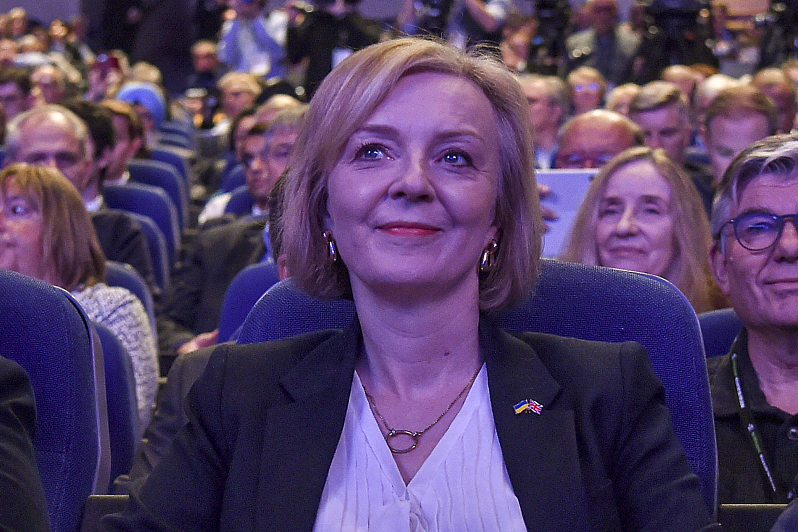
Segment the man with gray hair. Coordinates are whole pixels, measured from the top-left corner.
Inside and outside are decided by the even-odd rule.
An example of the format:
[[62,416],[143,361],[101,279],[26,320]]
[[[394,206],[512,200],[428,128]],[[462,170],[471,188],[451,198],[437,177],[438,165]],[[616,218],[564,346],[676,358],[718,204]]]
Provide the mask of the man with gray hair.
[[567,118],[570,105],[569,91],[564,81],[555,76],[544,76],[533,74],[527,74],[517,77],[528,102],[529,119],[533,127],[533,139],[536,157],[536,168],[547,169],[552,167],[558,146],[558,136],[559,130]]
[[9,122],[6,139],[6,165],[19,162],[56,168],[70,181],[81,194],[93,221],[100,245],[107,259],[129,264],[135,268],[148,283],[151,289],[156,290],[153,265],[145,235],[140,225],[129,213],[105,208],[102,197],[90,184],[95,157],[94,148],[87,125],[73,112],[60,105],[47,104],[22,113]]
[[755,142],[738,155],[728,168],[718,189],[711,220],[714,243],[709,255],[713,273],[721,290],[730,300],[744,326],[727,355],[708,359],[719,459],[719,503],[784,503],[795,495],[798,470],[798,135],[777,135]]

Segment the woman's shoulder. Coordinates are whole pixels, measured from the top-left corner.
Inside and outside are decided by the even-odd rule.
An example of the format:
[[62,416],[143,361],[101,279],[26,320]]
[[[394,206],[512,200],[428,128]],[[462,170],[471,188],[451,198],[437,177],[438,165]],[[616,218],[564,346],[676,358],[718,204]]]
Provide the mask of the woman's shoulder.
[[141,303],[134,294],[124,287],[110,286],[104,283],[98,283],[73,292],[72,294],[78,302],[85,306],[90,305],[105,309],[117,307],[130,304]]

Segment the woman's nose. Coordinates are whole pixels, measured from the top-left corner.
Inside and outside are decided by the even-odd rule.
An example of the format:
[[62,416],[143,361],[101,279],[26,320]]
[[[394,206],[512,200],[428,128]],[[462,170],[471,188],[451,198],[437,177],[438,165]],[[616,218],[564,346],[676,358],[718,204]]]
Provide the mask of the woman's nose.
[[388,192],[392,198],[402,198],[411,199],[417,201],[431,201],[435,195],[434,187],[432,185],[429,164],[422,159],[414,157],[405,168],[401,169],[400,173],[391,185]]
[[636,219],[633,212],[629,209],[626,209],[623,213],[616,226],[616,233],[621,234],[635,234],[638,229]]

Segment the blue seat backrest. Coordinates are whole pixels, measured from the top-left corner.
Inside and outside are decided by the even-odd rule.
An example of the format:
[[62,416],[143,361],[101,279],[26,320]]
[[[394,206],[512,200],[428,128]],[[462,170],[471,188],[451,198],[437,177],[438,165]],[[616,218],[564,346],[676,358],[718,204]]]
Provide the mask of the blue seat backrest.
[[273,285],[279,281],[276,265],[272,263],[266,264],[253,264],[248,266],[236,275],[227,289],[221,311],[218,342],[224,342],[230,340],[232,335],[244,322],[249,312],[264,293]]
[[138,425],[138,414],[134,372],[132,361],[127,351],[109,327],[97,322],[93,322],[103,349],[111,458],[111,465],[109,485],[109,492],[115,478],[120,475],[129,473],[132,466],[139,434]]
[[225,208],[225,213],[240,216],[245,216],[251,214],[255,199],[246,185],[244,185],[235,189],[232,193],[229,201]]
[[[717,496],[717,464],[714,426],[703,345],[696,315],[686,298],[670,283],[658,277],[626,271],[568,263],[547,259],[542,261],[542,270],[537,288],[520,306],[493,314],[499,324],[509,331],[534,331],[601,341],[637,341],[647,348],[655,371],[666,387],[666,401],[672,415],[675,432],[685,449],[693,470],[700,478],[704,496],[710,511],[715,512]],[[348,300],[319,300],[299,292],[289,278],[275,285],[257,302],[244,323],[238,341],[244,343],[271,340],[291,336],[312,330],[344,327],[354,317],[354,305]]]
[[144,280],[138,272],[131,265],[112,261],[106,261],[106,281],[108,285],[121,287],[125,288],[134,294],[141,302],[147,313],[154,332],[156,331],[155,312],[154,303],[152,295]]
[[162,293],[166,293],[169,290],[171,282],[171,273],[169,267],[169,255],[164,234],[154,220],[148,216],[136,213],[130,213],[139,223],[146,236],[154,270],[155,279]]
[[193,183],[192,174],[193,170],[191,169],[189,157],[191,152],[172,146],[165,145],[155,147],[150,150],[150,160],[158,161],[169,164],[175,168],[183,179],[188,188]]
[[36,397],[37,421],[34,443],[36,458],[45,491],[53,532],[73,532],[79,529],[82,507],[90,494],[106,492],[110,478],[110,460],[104,367],[101,348],[94,329],[80,306],[67,292],[41,281],[6,270],[0,270],[0,354],[19,363],[30,377]]
[[162,231],[166,241],[169,271],[171,272],[175,262],[181,239],[181,233],[179,227],[177,209],[168,194],[160,188],[137,183],[128,183],[124,185],[115,185],[109,184],[104,187],[103,193],[105,200],[109,207],[143,215],[151,218]]
[[240,164],[236,164],[223,178],[219,190],[221,192],[232,192],[238,188],[246,185],[245,168]]
[[155,160],[134,159],[129,165],[130,178],[134,182],[162,188],[170,197],[177,209],[179,227],[183,232],[188,224],[188,195],[186,182],[175,168],[171,164]]
[[723,309],[706,312],[699,314],[698,317],[702,333],[706,356],[711,357],[726,355],[730,350],[735,339],[742,329],[744,325],[732,307]]

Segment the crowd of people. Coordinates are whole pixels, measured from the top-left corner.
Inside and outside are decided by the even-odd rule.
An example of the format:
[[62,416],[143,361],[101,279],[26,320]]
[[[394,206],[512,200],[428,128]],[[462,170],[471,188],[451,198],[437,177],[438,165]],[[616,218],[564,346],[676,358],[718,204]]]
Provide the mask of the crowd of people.
[[[478,521],[485,530],[555,529],[710,530],[715,526],[670,423],[660,388],[642,349],[558,339],[532,333],[510,336],[486,319],[485,311],[512,306],[534,289],[545,231],[561,215],[546,202],[551,189],[535,181],[535,171],[586,169],[595,172],[558,260],[649,273],[669,280],[699,313],[732,307],[745,326],[725,356],[708,359],[719,459],[719,503],[787,503],[798,496],[798,265],[798,63],[765,64],[740,77],[718,71],[740,37],[720,23],[730,12],[722,3],[680,13],[679,26],[653,2],[635,4],[629,21],[620,21],[617,0],[588,0],[579,11],[554,2],[565,21],[553,33],[551,20],[510,0],[404,1],[396,20],[376,22],[360,15],[356,0],[290,1],[271,11],[264,0],[199,1],[184,59],[152,44],[157,58],[142,53],[142,4],[116,1],[103,35],[90,37],[82,17],[42,26],[17,7],[0,17],[0,266],[69,290],[93,320],[113,329],[133,362],[140,441],[132,470],[115,481],[116,492],[132,495],[129,509],[105,523],[109,530],[254,529],[279,519],[306,530],[387,529],[458,530]],[[236,345],[218,337],[225,293],[238,272],[260,262],[315,296],[352,298],[358,315],[350,327],[265,345]],[[508,369],[535,374],[550,401],[539,415],[554,436],[550,457],[580,477],[537,479],[519,464],[522,434],[543,429],[521,425],[493,405],[498,390],[521,386]],[[153,296],[155,316],[126,288],[107,285],[108,260],[132,265]],[[9,404],[28,453],[30,404]],[[132,192],[166,196],[167,209],[123,201]],[[569,501],[569,517],[538,505]],[[558,455],[573,443],[573,456]]]

